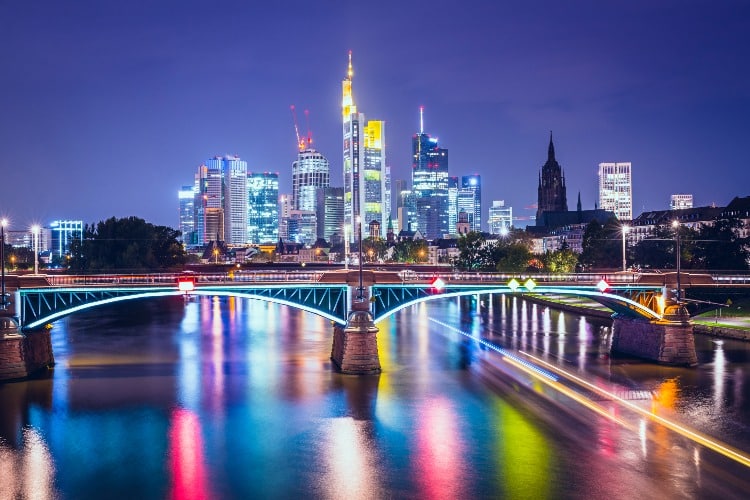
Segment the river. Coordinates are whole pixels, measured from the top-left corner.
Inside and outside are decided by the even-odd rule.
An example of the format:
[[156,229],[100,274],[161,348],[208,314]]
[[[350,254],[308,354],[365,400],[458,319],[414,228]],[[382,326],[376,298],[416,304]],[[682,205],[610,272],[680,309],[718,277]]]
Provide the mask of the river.
[[[698,435],[747,457],[750,445],[750,344],[696,336],[700,365],[694,368],[664,367],[627,358],[610,358],[607,348],[610,332],[606,321],[556,311],[512,297],[447,299],[413,306],[380,323],[378,338],[382,375],[360,377],[337,374],[329,360],[333,330],[328,320],[284,306],[246,299],[204,297],[189,302],[173,297],[121,303],[81,312],[56,322],[51,335],[57,365],[43,378],[0,385],[0,499],[11,498],[428,498],[745,498],[750,490],[747,464],[695,442]],[[581,377],[592,389],[574,389],[560,377]],[[537,379],[528,366],[550,378]]]

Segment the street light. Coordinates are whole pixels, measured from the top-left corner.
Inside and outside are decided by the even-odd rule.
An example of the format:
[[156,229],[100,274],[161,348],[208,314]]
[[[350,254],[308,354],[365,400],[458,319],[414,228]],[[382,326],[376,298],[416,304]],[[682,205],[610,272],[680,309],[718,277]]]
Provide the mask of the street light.
[[214,248],[213,252],[215,259],[215,264],[218,264],[218,260],[219,250],[215,248]]
[[628,225],[622,225],[621,229],[622,237],[622,271],[625,272],[627,268],[626,265],[626,234],[629,232],[630,228]]
[[356,220],[358,225],[358,243],[359,265],[359,282],[358,295],[357,297],[360,301],[364,299],[363,281],[362,242],[362,225],[361,216],[357,216]]
[[677,274],[676,276],[677,280],[676,301],[678,305],[680,303],[681,291],[680,271],[681,263],[681,256],[680,233],[679,228],[680,224],[676,219],[672,223],[673,228],[675,228],[676,238],[676,268]]
[[38,273],[38,263],[39,247],[40,225],[32,225],[31,230],[33,235],[34,245],[34,274],[37,275]]
[[2,219],[0,222],[0,266],[2,270],[0,277],[1,288],[0,293],[0,308],[5,309],[7,305],[5,289],[5,256],[4,252],[5,248],[5,228],[8,223],[7,219]]

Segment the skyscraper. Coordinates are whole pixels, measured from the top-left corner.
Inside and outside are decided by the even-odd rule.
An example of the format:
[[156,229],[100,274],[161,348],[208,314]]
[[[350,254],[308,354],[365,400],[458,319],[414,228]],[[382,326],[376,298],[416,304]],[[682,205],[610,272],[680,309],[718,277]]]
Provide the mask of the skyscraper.
[[457,227],[459,207],[458,199],[459,193],[459,181],[457,176],[449,176],[448,181],[448,220],[449,234],[458,234]]
[[182,186],[178,193],[179,209],[179,229],[181,232],[181,240],[184,245],[189,246],[196,244],[194,239],[195,225],[195,210],[194,206],[195,198],[194,186]]
[[467,193],[466,198],[469,192],[471,196],[472,204],[469,219],[471,230],[477,232],[481,231],[481,176],[477,174],[462,176],[461,190]]
[[538,192],[538,206],[536,216],[536,225],[545,225],[543,213],[548,211],[559,212],[568,210],[565,180],[564,174],[560,165],[555,158],[555,152],[552,137],[552,133],[550,131],[550,140],[548,148],[548,158],[546,162],[542,167],[539,177]]
[[279,188],[278,173],[271,173],[267,172],[259,173],[247,172],[247,198],[248,202],[247,231],[249,244],[276,243],[279,238]]
[[292,200],[293,209],[297,210],[312,211],[316,210],[317,193],[317,189],[329,187],[330,183],[330,169],[328,160],[320,153],[314,149],[310,148],[306,148],[299,151],[297,159],[292,166]]
[[316,211],[317,219],[317,238],[321,238],[333,245],[343,242],[344,201],[344,191],[343,187],[328,187],[326,188],[320,188],[317,197],[318,206]]
[[347,245],[357,237],[356,230],[364,231],[369,221],[377,219],[384,228],[390,208],[390,191],[389,170],[386,164],[385,139],[385,123],[381,121],[370,121],[365,123],[364,115],[358,112],[353,98],[352,87],[353,69],[350,51],[347,76],[342,82],[343,179],[344,183],[344,230],[347,236]]
[[423,131],[423,108],[420,108],[420,132],[414,135],[412,139],[412,189],[416,196],[417,225],[420,232],[428,239],[437,239],[450,232],[448,221],[448,150],[439,147],[437,138],[432,138]]
[[599,208],[613,212],[619,220],[632,220],[632,197],[631,162],[625,162],[623,163],[600,163],[598,175],[599,181]]
[[207,162],[200,165],[195,176],[194,191],[195,196],[194,203],[196,244],[203,245],[217,239],[224,239],[224,202],[223,175],[220,162]]

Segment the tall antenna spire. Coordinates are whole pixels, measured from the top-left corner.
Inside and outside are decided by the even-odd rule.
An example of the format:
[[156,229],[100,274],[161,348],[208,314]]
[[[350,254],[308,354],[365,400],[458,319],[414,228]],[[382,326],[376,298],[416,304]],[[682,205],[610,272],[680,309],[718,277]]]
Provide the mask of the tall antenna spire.
[[420,106],[420,134],[424,134],[423,129],[424,129],[423,124],[423,116],[424,106]]
[[353,76],[352,54],[352,53],[351,49],[348,53],[349,59],[347,76],[349,80],[351,80]]

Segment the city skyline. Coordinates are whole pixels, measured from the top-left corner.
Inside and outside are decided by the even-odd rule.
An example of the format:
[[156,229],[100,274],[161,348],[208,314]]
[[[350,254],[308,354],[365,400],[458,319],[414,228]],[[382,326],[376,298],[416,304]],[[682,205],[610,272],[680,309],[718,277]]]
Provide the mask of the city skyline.
[[[138,216],[156,224],[178,227],[176,194],[198,162],[216,155],[237,155],[248,161],[248,170],[280,172],[280,192],[291,193],[291,165],[298,152],[289,104],[309,109],[314,147],[331,161],[331,186],[342,186],[340,91],[343,61],[350,49],[355,57],[357,105],[385,122],[388,129],[388,161],[393,179],[410,179],[410,141],[419,128],[419,107],[425,105],[426,129],[451,149],[451,176],[476,174],[499,181],[484,185],[482,219],[493,200],[503,200],[521,217],[535,214],[537,180],[551,129],[554,135],[557,158],[565,171],[569,200],[581,193],[583,208],[592,209],[597,201],[597,165],[603,161],[633,162],[633,214],[668,208],[670,193],[694,193],[696,206],[727,203],[750,183],[748,169],[741,168],[748,127],[744,117],[750,109],[747,37],[750,7],[742,2],[662,2],[657,6],[641,1],[615,7],[584,1],[562,5],[544,1],[531,6],[471,5],[435,1],[427,13],[418,5],[384,1],[372,10],[353,5],[295,9],[295,5],[255,7],[232,1],[212,6],[169,2],[105,5],[88,1],[66,6],[44,1],[4,5],[0,11],[11,22],[1,54],[7,74],[0,84],[0,150],[3,156],[1,213],[17,228],[61,218],[95,222],[111,217]],[[411,27],[416,18],[442,34],[430,39]],[[383,40],[362,34],[382,25]],[[409,47],[423,47],[416,63]]]

